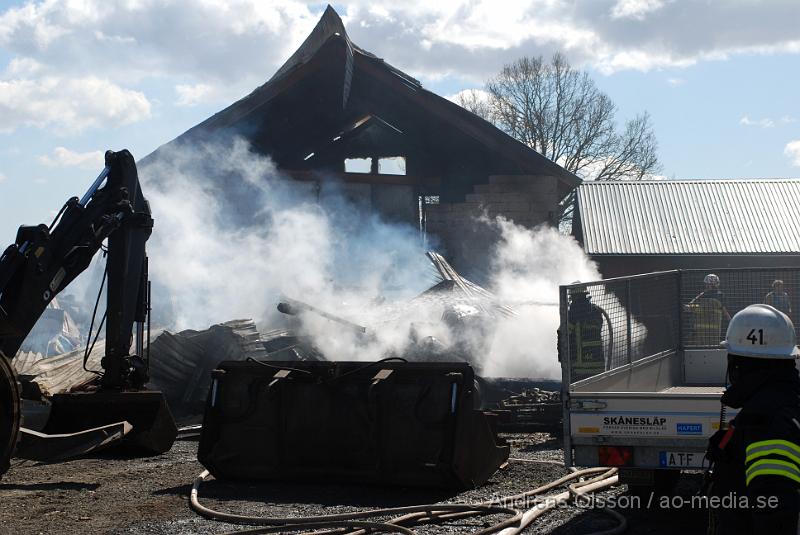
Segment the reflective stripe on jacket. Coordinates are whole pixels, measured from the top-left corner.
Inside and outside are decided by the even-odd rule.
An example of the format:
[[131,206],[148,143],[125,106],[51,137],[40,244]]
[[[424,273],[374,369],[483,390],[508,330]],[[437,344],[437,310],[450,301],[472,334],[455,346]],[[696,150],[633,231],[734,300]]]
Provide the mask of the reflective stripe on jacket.
[[795,370],[793,374],[775,375],[758,386],[752,395],[745,400],[738,415],[730,424],[734,429],[723,449],[713,446],[720,443],[720,433],[712,437],[708,455],[714,458],[715,465],[710,494],[721,497],[736,495],[745,499],[749,507],[721,508],[711,511],[713,518],[709,532],[716,534],[746,534],[795,535],[798,531],[798,520],[800,513],[800,381]]

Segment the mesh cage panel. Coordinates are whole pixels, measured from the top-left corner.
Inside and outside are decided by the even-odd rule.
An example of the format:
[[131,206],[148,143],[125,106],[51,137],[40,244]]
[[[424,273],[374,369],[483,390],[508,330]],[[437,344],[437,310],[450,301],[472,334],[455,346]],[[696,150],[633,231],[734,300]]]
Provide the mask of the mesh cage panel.
[[578,381],[658,353],[677,349],[679,338],[679,276],[678,271],[567,286],[565,292],[566,306],[561,328],[564,335],[564,347],[568,356],[571,381]]
[[680,349],[699,349],[718,348],[724,339],[730,317],[750,304],[767,303],[789,315],[797,330],[800,325],[800,268],[763,269],[759,268],[744,269],[686,270],[632,276],[562,287],[561,359],[568,358],[564,366],[568,369],[571,382],[579,381],[650,356]]
[[[730,317],[749,305],[759,303],[771,304],[788,315],[792,319],[796,330],[799,323],[797,311],[800,294],[800,269],[722,269],[713,271],[690,270],[682,272],[681,301],[683,307],[682,322],[682,346],[688,348],[711,348],[718,347],[725,336]],[[782,291],[778,285],[773,288],[774,281],[782,281]],[[717,283],[713,276],[707,284],[706,277],[712,274],[716,275]]]
[[648,356],[668,351],[674,351],[678,349],[680,336],[679,327],[680,310],[676,303],[679,293],[679,273],[664,273],[645,278],[635,278],[630,281],[631,290],[630,309],[633,324],[632,333],[631,362]]

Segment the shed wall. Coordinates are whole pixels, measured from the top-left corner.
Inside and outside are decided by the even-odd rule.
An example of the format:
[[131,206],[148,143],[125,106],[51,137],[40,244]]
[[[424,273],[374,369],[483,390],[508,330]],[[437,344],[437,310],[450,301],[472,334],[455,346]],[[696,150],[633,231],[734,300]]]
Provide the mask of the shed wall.
[[800,267],[800,255],[738,255],[734,256],[712,255],[652,256],[620,255],[592,255],[592,260],[596,262],[603,278],[609,278],[676,269],[706,269],[710,271],[721,268],[734,268],[757,267],[767,268],[788,267]]

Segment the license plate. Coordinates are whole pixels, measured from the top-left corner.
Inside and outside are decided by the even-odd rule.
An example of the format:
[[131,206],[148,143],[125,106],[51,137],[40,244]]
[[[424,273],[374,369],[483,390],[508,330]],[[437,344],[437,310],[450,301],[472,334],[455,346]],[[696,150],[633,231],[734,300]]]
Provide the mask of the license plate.
[[661,451],[659,454],[660,467],[703,467],[704,459],[704,453],[700,452],[688,452],[666,451]]

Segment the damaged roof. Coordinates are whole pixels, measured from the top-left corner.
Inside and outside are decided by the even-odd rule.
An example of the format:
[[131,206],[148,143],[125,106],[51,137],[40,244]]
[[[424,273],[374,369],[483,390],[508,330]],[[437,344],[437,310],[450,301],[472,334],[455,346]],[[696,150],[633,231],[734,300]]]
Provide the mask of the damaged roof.
[[388,152],[420,154],[409,162],[408,175],[452,176],[455,181],[473,181],[469,187],[457,188],[460,194],[467,192],[478,179],[470,178],[470,173],[481,173],[484,177],[495,174],[550,175],[558,177],[564,188],[572,188],[581,182],[576,176],[462,107],[423,88],[419,81],[352,43],[340,18],[333,8],[328,6],[317,25],[300,47],[268,81],[248,95],[189,130],[174,141],[201,139],[232,130],[250,140],[255,149],[271,156],[280,168],[293,170],[314,169],[341,162],[339,146],[348,143],[340,134],[360,126],[359,121],[369,118],[368,126],[374,136],[384,136]]

